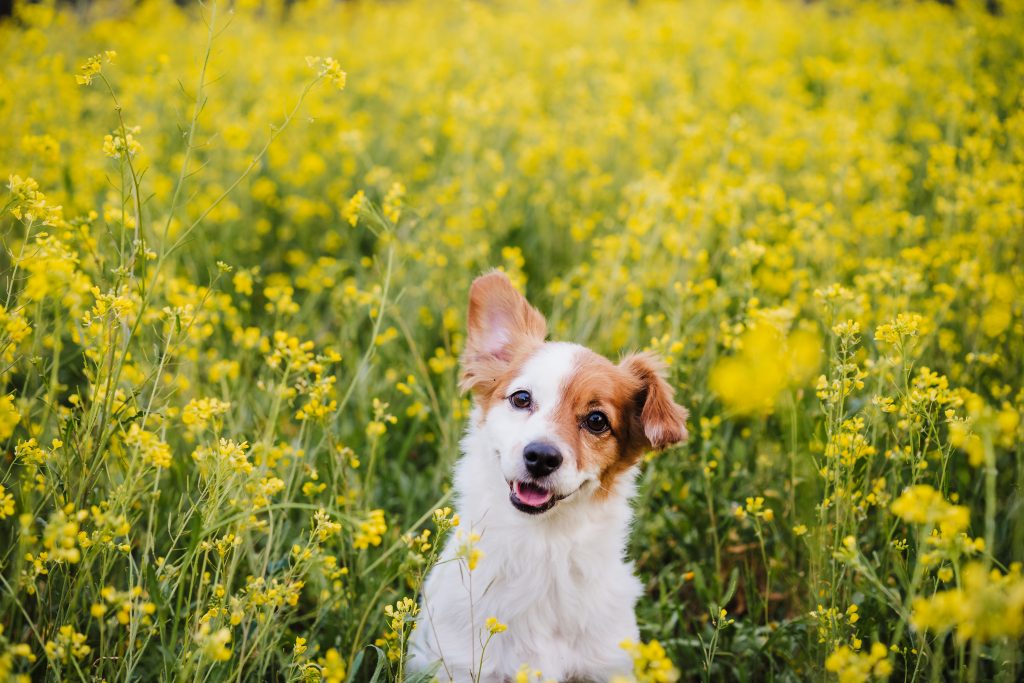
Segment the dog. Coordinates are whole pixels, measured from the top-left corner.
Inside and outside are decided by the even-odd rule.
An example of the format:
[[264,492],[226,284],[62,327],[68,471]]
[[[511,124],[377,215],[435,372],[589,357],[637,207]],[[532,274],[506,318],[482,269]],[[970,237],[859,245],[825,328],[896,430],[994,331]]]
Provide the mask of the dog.
[[[460,520],[423,585],[420,610],[409,644],[409,671],[423,671],[435,667],[439,680],[511,682],[524,664],[550,679],[603,681],[632,671],[631,656],[619,646],[624,639],[639,640],[634,608],[643,588],[624,555],[631,522],[636,466],[643,453],[685,441],[687,410],[673,401],[674,392],[663,377],[663,366],[651,353],[632,354],[616,364],[581,345],[546,341],[546,320],[499,271],[478,277],[470,288],[467,337],[461,360],[461,389],[472,392],[473,406],[453,480]],[[492,616],[508,629],[492,634],[486,620]]]

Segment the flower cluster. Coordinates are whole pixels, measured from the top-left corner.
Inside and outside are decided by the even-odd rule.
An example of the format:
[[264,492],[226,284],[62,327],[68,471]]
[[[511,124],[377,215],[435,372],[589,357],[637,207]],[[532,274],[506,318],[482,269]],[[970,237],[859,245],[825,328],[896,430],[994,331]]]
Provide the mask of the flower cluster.
[[386,533],[388,527],[385,518],[385,514],[383,509],[370,510],[369,518],[359,524],[353,543],[353,547],[357,549],[365,549],[371,546],[379,546],[382,542],[384,533]]
[[726,405],[741,413],[771,412],[783,392],[790,388],[801,387],[816,373],[820,360],[820,341],[815,333],[805,330],[797,330],[787,336],[776,327],[766,322],[759,322],[734,341],[734,347],[740,349],[736,355],[719,360],[710,377],[711,388],[718,394]]
[[887,680],[892,671],[892,667],[887,649],[883,644],[875,642],[867,652],[859,652],[848,646],[842,646],[830,655],[826,661],[825,666],[826,670],[837,674],[840,683],[865,683],[872,680]]
[[911,486],[899,496],[891,505],[892,512],[904,520],[915,524],[938,528],[943,535],[951,536],[965,530],[968,526],[970,514],[968,508],[962,506],[949,504],[940,493],[927,484]]
[[655,640],[645,643],[626,640],[620,643],[620,647],[629,653],[633,661],[633,674],[637,683],[675,683],[680,677],[680,672],[672,663],[661,644]]
[[918,629],[934,631],[939,633],[953,631],[959,640],[986,642],[1002,638],[1017,638],[1024,634],[1024,578],[1021,574],[1021,563],[1015,563],[1006,575],[996,569],[986,570],[982,564],[974,562],[967,565],[962,572],[962,586],[956,589],[938,592],[929,597],[916,599],[913,604],[912,624]]

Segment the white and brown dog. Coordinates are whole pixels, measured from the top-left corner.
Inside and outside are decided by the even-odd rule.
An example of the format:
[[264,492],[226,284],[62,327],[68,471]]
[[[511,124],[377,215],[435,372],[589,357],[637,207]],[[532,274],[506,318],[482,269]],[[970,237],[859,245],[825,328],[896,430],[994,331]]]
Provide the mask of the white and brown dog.
[[[499,271],[477,278],[470,291],[467,340],[462,360],[462,387],[473,392],[474,406],[454,476],[461,535],[452,535],[424,586],[420,615],[410,643],[410,668],[416,672],[441,661],[437,674],[442,681],[511,681],[522,665],[541,670],[546,678],[603,681],[632,669],[629,655],[618,646],[623,639],[638,639],[634,607],[642,588],[625,556],[636,465],[643,453],[685,440],[687,411],[673,401],[673,390],[661,376],[661,364],[649,354],[634,354],[616,364],[578,344],[545,341],[546,321]],[[475,544],[483,558],[472,573],[458,552],[469,532],[480,535]],[[488,633],[484,620],[493,616],[508,629],[490,640],[481,663],[481,652]]]

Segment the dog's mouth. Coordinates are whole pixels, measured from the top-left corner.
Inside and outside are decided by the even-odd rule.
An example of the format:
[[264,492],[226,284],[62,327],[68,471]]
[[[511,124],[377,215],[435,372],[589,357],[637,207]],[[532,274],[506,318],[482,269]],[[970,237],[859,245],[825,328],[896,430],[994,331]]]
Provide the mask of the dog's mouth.
[[567,496],[557,496],[549,489],[533,482],[515,480],[509,483],[510,489],[510,501],[514,507],[523,512],[530,514],[537,514],[545,512],[553,507]]

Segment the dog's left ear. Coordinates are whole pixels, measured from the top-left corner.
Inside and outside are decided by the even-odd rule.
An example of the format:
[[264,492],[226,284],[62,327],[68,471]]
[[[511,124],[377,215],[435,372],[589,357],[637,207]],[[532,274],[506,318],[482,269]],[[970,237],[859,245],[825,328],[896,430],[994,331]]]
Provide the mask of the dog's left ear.
[[653,353],[639,353],[628,356],[619,365],[639,381],[640,387],[635,397],[644,439],[649,447],[656,450],[684,441],[689,437],[686,427],[687,410],[673,401],[674,389],[664,380],[664,365]]

